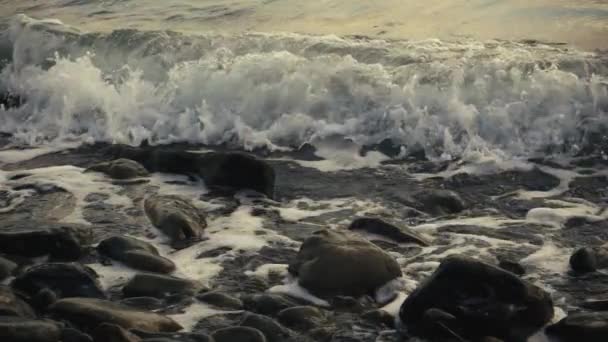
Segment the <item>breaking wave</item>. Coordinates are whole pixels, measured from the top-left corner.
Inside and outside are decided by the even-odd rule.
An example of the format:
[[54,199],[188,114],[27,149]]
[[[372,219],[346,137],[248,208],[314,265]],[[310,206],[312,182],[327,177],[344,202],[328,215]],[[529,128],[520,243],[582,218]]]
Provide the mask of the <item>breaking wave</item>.
[[68,140],[139,144],[146,140],[154,144],[185,142],[215,145],[226,144],[246,149],[291,149],[337,136],[348,138],[361,145],[373,144],[388,138],[411,149],[422,147],[430,157],[449,158],[487,151],[516,156],[529,156],[539,152],[576,153],[582,149],[589,136],[602,134],[608,122],[608,58],[600,52],[578,51],[565,46],[499,41],[394,41],[287,34],[195,35],[164,31],[117,30],[111,33],[83,33],[54,20],[37,20],[21,15],[13,18],[0,37],[0,57],[6,59],[0,78],[0,91],[9,92],[23,99],[21,104],[0,109],[0,129],[24,143],[37,144]]

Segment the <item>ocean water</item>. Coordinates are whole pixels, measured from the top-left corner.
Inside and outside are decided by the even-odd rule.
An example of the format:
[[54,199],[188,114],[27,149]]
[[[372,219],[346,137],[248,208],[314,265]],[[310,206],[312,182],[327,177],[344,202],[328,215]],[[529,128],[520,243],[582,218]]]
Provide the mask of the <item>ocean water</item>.
[[529,156],[549,150],[572,154],[583,148],[588,137],[604,130],[608,108],[608,65],[605,53],[608,3],[601,1],[466,1],[418,3],[407,1],[297,1],[44,1],[1,1],[0,10],[4,30],[0,40],[0,55],[4,61],[0,89],[28,99],[21,108],[0,109],[0,129],[28,144],[68,141],[99,141],[138,144],[146,140],[154,144],[181,141],[209,144],[226,144],[245,149],[289,150],[308,142],[317,145],[331,137],[342,136],[362,145],[376,143],[388,138],[410,149],[423,147],[431,158],[455,158],[478,153],[513,156]]

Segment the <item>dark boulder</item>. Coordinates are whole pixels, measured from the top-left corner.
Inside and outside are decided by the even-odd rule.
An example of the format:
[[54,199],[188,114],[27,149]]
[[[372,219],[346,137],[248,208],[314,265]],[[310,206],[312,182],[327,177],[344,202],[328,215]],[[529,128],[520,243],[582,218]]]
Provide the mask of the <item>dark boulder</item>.
[[89,335],[82,332],[76,329],[67,327],[62,329],[61,336],[61,341],[64,342],[93,342],[93,338]]
[[608,340],[608,312],[599,312],[595,313],[576,313],[568,316],[557,323],[548,327],[546,330],[547,335],[551,337],[556,338],[561,342],[577,342],[581,341],[588,342],[604,342]]
[[433,275],[419,286],[403,303],[400,312],[400,318],[411,334],[431,337],[440,330],[431,331],[423,328],[428,319],[425,315],[429,309],[439,310],[455,318],[445,323],[448,328],[463,338],[475,340],[485,336],[492,336],[506,340],[524,340],[545,325],[553,316],[553,305],[550,296],[540,288],[521,279],[516,275],[493,266],[470,258],[454,256],[444,259]]
[[201,176],[204,180],[206,185],[213,186],[229,187],[237,190],[244,189],[255,190],[272,198],[274,194],[275,173],[273,168],[265,162],[251,155],[232,152],[194,153],[176,149],[153,147],[134,147],[119,145],[113,145],[108,152],[115,158],[125,158],[137,161],[143,165],[146,169],[152,172],[165,172]]
[[291,263],[288,269],[290,273],[298,277],[299,284],[314,294],[322,296],[341,295],[359,296],[371,293],[391,280],[400,277],[402,273],[398,264],[392,257],[376,246],[368,241],[357,237],[349,236],[342,232],[324,230],[316,232],[303,243],[297,256]]
[[0,252],[10,254],[29,257],[36,257],[48,255],[54,258],[62,260],[75,260],[81,257],[85,251],[84,247],[92,242],[92,232],[90,228],[84,226],[72,224],[64,224],[44,222],[29,221],[27,222],[5,222],[0,224]]
[[123,263],[133,268],[145,271],[163,273],[169,273],[175,270],[175,264],[169,259],[159,256],[158,252],[154,246],[146,242],[138,240],[134,238],[122,236],[114,236],[100,242],[97,249],[100,253]]
[[215,306],[219,308],[229,309],[236,310],[243,310],[243,302],[239,299],[235,297],[229,295],[225,293],[217,292],[205,292],[207,293],[202,293],[196,296],[197,299],[208,304]]
[[586,247],[578,249],[574,252],[569,261],[571,267],[575,272],[582,273],[587,273],[596,271],[598,269],[608,268],[608,249],[604,247]]
[[12,261],[4,258],[0,256],[0,281],[2,281],[12,275],[16,269],[17,269],[18,265]]
[[142,165],[135,161],[122,158],[107,162],[101,162],[93,165],[84,171],[87,172],[100,172],[106,174],[111,178],[120,180],[144,177],[148,176],[149,173]]
[[281,294],[264,293],[260,294],[249,294],[242,296],[241,300],[243,301],[244,306],[247,310],[266,315],[273,315],[284,309],[298,305],[298,303],[286,296]]
[[60,342],[61,331],[57,323],[51,321],[27,319],[16,317],[0,317],[0,341],[13,342]]
[[254,328],[262,332],[266,338],[270,342],[282,342],[288,339],[291,335],[290,331],[277,322],[273,319],[269,317],[257,314],[252,313],[248,313],[243,319],[240,323],[240,326],[249,327]]
[[12,289],[7,286],[0,285],[0,316],[14,316],[26,318],[34,318],[35,314],[34,310],[24,301],[15,294]]
[[422,236],[410,229],[398,227],[383,220],[378,218],[365,217],[355,219],[350,225],[349,230],[355,230],[364,231],[368,233],[385,237],[399,243],[413,243],[428,247],[429,242]]
[[97,274],[91,269],[80,264],[74,263],[46,263],[32,266],[27,269],[12,282],[11,286],[32,296],[34,296],[44,289],[49,289],[60,298],[75,297],[105,298],[105,294],[97,278]]
[[162,231],[171,238],[174,243],[178,243],[189,240],[200,240],[204,230],[207,225],[204,215],[189,201],[179,196],[167,196],[158,195],[146,198],[144,205],[145,211],[152,224]]
[[249,327],[241,327],[232,327],[224,328],[214,331],[212,334],[213,339],[217,342],[265,342],[267,341],[263,333],[256,329]]
[[104,323],[114,324],[126,329],[139,329],[152,332],[173,332],[183,329],[180,325],[168,317],[158,314],[144,311],[140,311],[124,305],[105,300],[89,298],[66,298],[58,301],[49,308],[50,314],[55,318],[68,321],[85,331],[92,331],[100,325]]
[[163,300],[153,297],[130,297],[122,300],[119,302],[125,305],[135,308],[143,310],[149,310],[149,311],[162,308],[164,304]]
[[278,318],[281,323],[286,326],[298,330],[309,330],[317,327],[322,324],[326,317],[325,313],[322,310],[312,306],[297,306],[282,310],[278,315]]
[[142,273],[134,276],[123,288],[123,294],[127,297],[137,297],[146,296],[159,298],[163,298],[168,296],[178,294],[193,295],[203,286],[195,281],[164,275],[152,274],[146,273]]
[[361,318],[368,322],[376,324],[385,326],[389,328],[395,328],[395,318],[387,312],[383,310],[379,309],[375,309],[364,312],[361,316]]
[[102,323],[94,330],[93,335],[95,342],[140,342],[141,340],[139,337],[131,333],[120,326],[113,324],[106,323]]
[[517,275],[521,276],[525,275],[526,271],[524,267],[519,263],[513,261],[507,260],[500,260],[498,266],[502,269],[508,271]]
[[438,189],[430,189],[426,190],[420,191],[413,195],[415,208],[430,214],[435,215],[455,214],[464,210],[466,206],[463,200],[456,192],[448,190]]

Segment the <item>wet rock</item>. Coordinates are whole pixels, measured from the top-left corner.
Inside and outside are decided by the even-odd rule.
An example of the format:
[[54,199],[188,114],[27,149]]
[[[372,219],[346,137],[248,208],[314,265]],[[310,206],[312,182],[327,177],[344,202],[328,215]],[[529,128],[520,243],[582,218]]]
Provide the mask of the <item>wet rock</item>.
[[224,293],[218,292],[206,292],[196,296],[197,299],[208,304],[221,308],[237,310],[241,310],[243,307],[243,302],[239,299]]
[[309,330],[318,327],[325,320],[326,316],[322,310],[312,306],[297,306],[282,310],[278,314],[278,318],[281,323],[286,326],[298,330]]
[[401,156],[405,152],[406,148],[405,146],[387,138],[383,140],[376,144],[363,146],[360,153],[364,156],[370,151],[377,151],[391,158],[396,158]]
[[579,307],[595,311],[608,311],[608,300],[586,300],[583,302],[579,303]]
[[64,342],[93,342],[93,338],[89,335],[82,332],[76,329],[70,328],[63,328],[61,332],[61,341]]
[[524,267],[520,264],[516,262],[508,260],[501,260],[499,263],[499,267],[502,269],[510,272],[520,276],[525,275],[526,271]]
[[0,340],[10,342],[60,342],[61,331],[58,325],[51,321],[27,319],[16,317],[0,317]]
[[574,252],[570,259],[570,265],[572,269],[576,272],[583,273],[593,272],[599,269],[608,268],[608,249],[604,247],[586,247],[578,249]]
[[580,341],[591,342],[603,342],[607,340],[608,334],[608,312],[599,312],[597,313],[578,313],[572,314],[555,324],[550,326],[546,329],[546,333],[551,337],[558,338],[560,342],[576,342]]
[[437,309],[455,317],[446,327],[465,339],[478,339],[484,336],[493,336],[507,340],[524,340],[538,330],[553,317],[553,307],[551,297],[541,289],[521,279],[515,275],[490,265],[465,257],[455,256],[444,259],[433,275],[428,279],[407,298],[400,309],[400,318],[407,328],[408,332],[417,335],[428,335],[428,331],[421,331],[420,327],[424,326],[425,314],[429,309]]
[[0,316],[14,316],[28,318],[34,318],[35,314],[34,310],[24,301],[15,294],[9,286],[0,285]]
[[144,205],[145,211],[152,224],[162,231],[172,239],[175,244],[185,240],[198,240],[202,237],[203,231],[207,225],[204,215],[189,201],[179,196],[165,196],[157,195],[146,198]]
[[84,252],[84,247],[92,241],[92,233],[90,228],[73,224],[42,223],[34,221],[20,222],[8,222],[0,223],[0,252],[15,255],[30,257],[36,257],[50,255],[51,257],[63,260],[75,260],[82,256]]
[[458,194],[450,190],[436,189],[424,190],[412,195],[415,200],[413,204],[414,208],[434,215],[454,214],[463,211],[466,207],[464,202]]
[[149,175],[148,171],[140,164],[138,162],[131,160],[122,158],[107,162],[103,162],[95,164],[84,171],[87,172],[100,172],[105,174],[109,176],[110,178],[122,180],[143,177],[145,177]]
[[240,326],[249,327],[254,328],[262,332],[266,338],[270,342],[280,342],[284,341],[289,338],[290,334],[289,330],[282,326],[272,318],[266,316],[250,313],[248,313],[240,323]]
[[419,234],[410,229],[398,227],[378,218],[366,217],[355,219],[349,226],[349,230],[360,230],[372,234],[383,236],[400,243],[415,243],[424,246],[428,246],[429,242]]
[[31,305],[39,311],[45,311],[46,308],[57,301],[57,294],[48,288],[44,288],[32,297],[30,301]]
[[190,280],[164,275],[143,273],[135,275],[125,286],[122,291],[126,297],[151,297],[162,298],[177,294],[181,294],[192,295],[198,291],[202,285]]
[[113,157],[124,158],[138,161],[148,170],[154,172],[166,172],[201,176],[207,186],[218,186],[232,188],[236,190],[245,189],[255,190],[272,198],[274,194],[275,172],[269,164],[250,155],[242,153],[194,153],[172,149],[149,147],[143,147],[137,148],[119,145],[114,145],[108,151]]
[[366,321],[376,324],[385,326],[390,328],[394,328],[395,324],[395,320],[393,316],[392,316],[387,312],[383,310],[379,309],[370,310],[363,313],[361,317]]
[[17,269],[18,265],[12,261],[4,258],[0,256],[0,281],[1,281],[7,278],[13,274],[16,269]]
[[155,333],[134,329],[129,331],[135,334],[141,338],[146,342],[215,342],[211,336],[205,334],[197,333]]
[[348,295],[357,296],[371,293],[376,289],[391,280],[401,276],[400,267],[392,257],[370,242],[357,237],[351,237],[341,232],[324,230],[316,232],[303,243],[297,256],[290,264],[288,269],[291,274],[299,277],[299,284],[314,294],[322,296],[341,295]]
[[169,273],[175,270],[175,264],[170,260],[160,256],[155,247],[149,243],[132,238],[123,236],[114,236],[100,242],[97,249],[100,253],[116,260],[120,261],[125,264],[136,269],[152,272],[165,273]]
[[163,301],[157,298],[151,297],[132,297],[130,298],[126,298],[120,301],[123,304],[135,308],[143,310],[152,310],[161,308],[163,305]]
[[297,303],[288,297],[280,294],[275,294],[265,293],[263,294],[259,294],[245,295],[241,298],[244,304],[244,306],[247,310],[266,315],[273,315],[284,309],[299,305]]
[[102,323],[115,324],[125,329],[139,329],[152,332],[173,332],[182,329],[180,325],[168,317],[154,313],[140,311],[124,305],[100,299],[86,298],[66,298],[58,301],[50,307],[50,314],[56,318],[68,321],[85,331],[92,331]]
[[141,340],[139,337],[129,332],[120,326],[113,324],[103,323],[96,328],[95,329],[93,335],[95,342],[140,342]]
[[212,334],[213,339],[217,342],[265,342],[267,341],[263,333],[256,329],[249,327],[229,327],[214,331]]
[[105,298],[105,294],[101,287],[96,274],[93,270],[80,264],[74,263],[47,263],[29,267],[12,282],[11,286],[32,296],[45,289],[49,289],[60,298],[75,297]]

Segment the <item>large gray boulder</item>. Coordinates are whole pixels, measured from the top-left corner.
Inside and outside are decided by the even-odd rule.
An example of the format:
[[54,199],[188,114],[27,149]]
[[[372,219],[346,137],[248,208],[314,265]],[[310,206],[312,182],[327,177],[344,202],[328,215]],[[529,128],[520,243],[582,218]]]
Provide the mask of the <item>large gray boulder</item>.
[[103,162],[95,164],[84,171],[87,172],[91,172],[91,171],[104,173],[110,177],[110,178],[122,180],[149,176],[149,173],[142,165],[135,161],[127,159],[122,158],[107,162]]
[[13,342],[59,342],[61,337],[61,330],[58,324],[52,321],[28,319],[17,317],[0,317],[0,341]]
[[104,255],[121,262],[133,268],[150,272],[167,273],[172,273],[175,269],[175,264],[170,260],[160,256],[156,248],[152,245],[146,242],[134,238],[123,236],[113,236],[100,242],[97,248],[100,254]]
[[298,277],[299,284],[314,294],[321,296],[343,295],[358,296],[372,293],[378,288],[390,281],[401,276],[401,270],[395,259],[370,242],[361,238],[348,235],[342,232],[326,230],[316,232],[303,243],[297,256],[291,263],[288,269],[290,273]]
[[178,196],[169,196],[157,195],[148,197],[145,201],[144,205],[145,211],[152,224],[162,231],[172,239],[173,243],[178,243],[190,240],[196,240],[200,239],[207,224],[204,216],[190,201]]
[[400,318],[410,334],[433,338],[451,336],[451,331],[466,339],[477,340],[487,335],[508,341],[523,341],[550,321],[554,313],[551,297],[542,289],[523,280],[514,274],[488,264],[467,257],[453,256],[443,260],[437,270],[411,294],[407,297],[400,310]]
[[86,331],[92,331],[103,323],[114,324],[126,329],[138,329],[151,332],[174,332],[182,329],[181,326],[170,318],[162,315],[150,312],[140,311],[124,305],[105,300],[89,298],[66,298],[58,301],[52,305],[49,309],[50,314],[56,318],[68,321],[80,328]]

